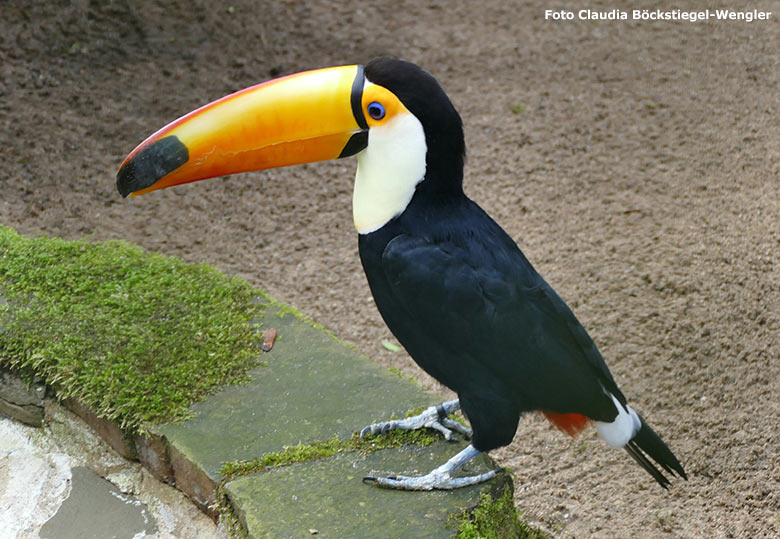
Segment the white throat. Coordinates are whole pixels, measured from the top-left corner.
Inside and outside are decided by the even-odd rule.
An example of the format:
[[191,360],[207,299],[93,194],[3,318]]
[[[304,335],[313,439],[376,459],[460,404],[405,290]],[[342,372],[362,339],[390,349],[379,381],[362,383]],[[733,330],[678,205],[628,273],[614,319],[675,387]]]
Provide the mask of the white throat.
[[369,131],[367,148],[357,155],[358,162],[353,195],[353,217],[355,227],[359,234],[367,234],[379,229],[392,219],[403,212],[411,200],[417,184],[424,179],[426,168],[426,146],[423,128],[418,119],[411,113],[404,112],[398,114],[382,126],[372,127]]

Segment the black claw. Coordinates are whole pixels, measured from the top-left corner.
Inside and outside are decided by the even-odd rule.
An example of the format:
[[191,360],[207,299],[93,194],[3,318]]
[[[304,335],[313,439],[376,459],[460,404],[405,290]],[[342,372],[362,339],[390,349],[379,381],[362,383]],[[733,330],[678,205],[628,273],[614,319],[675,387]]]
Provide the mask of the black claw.
[[365,483],[376,483],[378,478],[373,476],[366,476],[361,480]]
[[443,424],[444,420],[448,417],[448,415],[443,405],[443,403],[441,403],[436,406],[436,410],[438,417],[439,422]]

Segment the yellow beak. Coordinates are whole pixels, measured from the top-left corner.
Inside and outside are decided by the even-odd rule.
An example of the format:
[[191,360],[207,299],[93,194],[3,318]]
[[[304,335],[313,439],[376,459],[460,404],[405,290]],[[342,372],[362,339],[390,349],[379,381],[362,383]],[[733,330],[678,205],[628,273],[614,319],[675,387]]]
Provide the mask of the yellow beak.
[[365,148],[367,141],[367,125],[361,109],[363,81],[363,66],[353,65],[304,72],[269,81],[234,93],[202,107],[174,121],[147,138],[126,157],[117,174],[117,187],[122,196],[143,194],[154,190],[208,178],[237,173],[332,159],[352,155]]

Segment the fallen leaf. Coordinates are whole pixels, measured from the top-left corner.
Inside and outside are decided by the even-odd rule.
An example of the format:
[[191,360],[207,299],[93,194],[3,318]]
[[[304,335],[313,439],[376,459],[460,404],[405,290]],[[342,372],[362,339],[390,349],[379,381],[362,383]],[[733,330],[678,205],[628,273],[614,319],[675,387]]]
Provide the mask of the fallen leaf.
[[392,352],[397,352],[401,350],[401,347],[388,340],[389,339],[385,339],[380,343],[384,346],[383,347]]
[[272,348],[274,344],[275,340],[277,336],[277,331],[273,327],[263,331],[263,342],[260,348],[265,352],[269,352]]

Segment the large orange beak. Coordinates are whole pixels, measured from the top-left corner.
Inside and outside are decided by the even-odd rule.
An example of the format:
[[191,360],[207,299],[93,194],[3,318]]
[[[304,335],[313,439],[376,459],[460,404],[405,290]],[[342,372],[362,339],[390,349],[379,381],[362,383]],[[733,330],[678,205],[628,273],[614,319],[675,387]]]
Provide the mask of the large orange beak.
[[206,105],[174,121],[147,138],[126,157],[117,174],[117,187],[122,196],[143,194],[154,190],[222,175],[332,159],[352,155],[367,147],[367,126],[361,107],[364,78],[362,66],[353,65],[309,71],[272,80],[240,91]]

